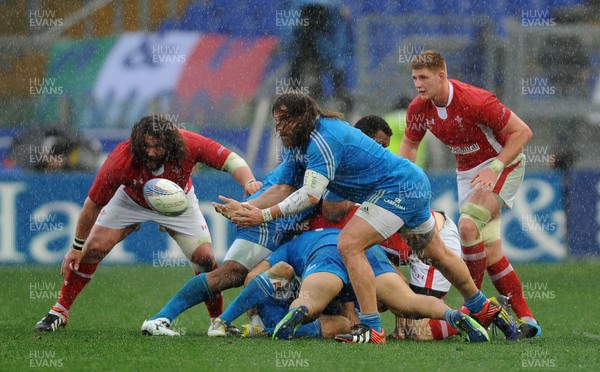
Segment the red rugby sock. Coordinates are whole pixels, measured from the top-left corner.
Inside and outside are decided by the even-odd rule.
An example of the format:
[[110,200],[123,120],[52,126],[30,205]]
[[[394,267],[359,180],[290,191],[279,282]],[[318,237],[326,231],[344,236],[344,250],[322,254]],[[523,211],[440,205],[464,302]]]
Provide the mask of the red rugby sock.
[[486,259],[485,247],[483,241],[482,241],[471,246],[462,245],[463,258],[475,283],[478,289],[481,289],[482,284],[486,266]]
[[99,264],[79,264],[79,271],[74,271],[71,267],[68,272],[63,283],[58,299],[57,304],[68,311],[79,294],[92,278]]
[[492,282],[500,294],[508,297],[510,305],[515,313],[519,318],[526,317],[533,317],[526,300],[523,294],[522,285],[516,273],[507,258],[504,255],[501,260],[487,268],[488,273]]

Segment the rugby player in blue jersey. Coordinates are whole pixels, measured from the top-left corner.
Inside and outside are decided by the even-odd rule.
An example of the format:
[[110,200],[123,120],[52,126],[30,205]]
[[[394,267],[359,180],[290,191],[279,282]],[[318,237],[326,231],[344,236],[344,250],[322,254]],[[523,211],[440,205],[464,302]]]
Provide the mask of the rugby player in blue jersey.
[[[385,334],[377,308],[374,273],[365,255],[365,250],[398,232],[402,234],[410,247],[432,263],[458,290],[465,299],[465,305],[476,320],[486,327],[493,322],[511,339],[518,335],[514,321],[502,307],[490,302],[475,285],[463,260],[445,247],[435,227],[435,221],[430,212],[431,191],[428,179],[422,170],[411,162],[389,152],[370,138],[341,119],[341,114],[321,110],[314,100],[307,95],[292,93],[278,96],[272,106],[272,114],[276,123],[275,128],[285,147],[283,166],[297,171],[305,169],[303,185],[280,203],[263,208],[245,204],[246,210],[234,212],[232,221],[242,227],[256,226],[275,219],[287,217],[309,209],[318,203],[326,189],[338,196],[361,204],[360,209],[339,234],[338,246],[361,309],[359,316],[360,323],[354,326],[351,333],[337,335],[336,340],[360,343],[385,343]],[[286,180],[277,180],[278,185]]]

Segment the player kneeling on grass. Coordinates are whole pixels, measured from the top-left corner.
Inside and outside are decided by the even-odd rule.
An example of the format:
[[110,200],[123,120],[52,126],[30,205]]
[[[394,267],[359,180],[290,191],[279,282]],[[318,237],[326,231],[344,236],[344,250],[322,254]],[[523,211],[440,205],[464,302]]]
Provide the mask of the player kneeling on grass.
[[[254,175],[244,160],[236,154],[213,140],[182,129],[159,115],[144,117],[132,127],[131,138],[121,143],[111,152],[96,176],[77,222],[73,247],[65,254],[60,273],[66,276],[57,302],[36,326],[36,330],[50,332],[67,325],[69,309],[77,297],[91,279],[102,259],[121,241],[147,221],[154,221],[170,234],[177,243],[195,271],[199,273],[213,270],[218,266],[213,254],[209,230],[196,198],[190,176],[195,164],[201,163],[230,173],[248,195],[256,192],[263,184],[254,180]],[[144,198],[143,187],[152,178],[164,178],[176,183],[186,192],[189,206],[183,213],[177,216],[164,216],[151,209]],[[223,312],[223,298],[219,292],[214,292],[206,305],[211,318]]]
[[[349,278],[337,247],[340,229],[320,229],[303,233],[274,252],[269,259],[269,264],[274,265],[280,262],[287,262],[291,267],[290,273],[301,273],[302,280],[299,295],[292,303],[289,311],[274,329],[273,339],[292,339],[302,324],[312,323],[336,297],[341,292],[349,290]],[[485,342],[490,340],[485,329],[472,319],[464,314],[452,309],[436,298],[415,294],[402,279],[391,264],[380,246],[375,246],[367,251],[367,258],[375,274],[377,295],[380,301],[396,314],[405,317],[426,317],[438,319],[444,319],[454,326],[462,330],[471,342]],[[228,309],[233,315],[224,314],[214,321],[222,323],[222,336],[231,317],[240,315],[249,308],[259,304],[276,291],[274,284],[281,281],[280,277],[264,273],[254,278]],[[380,343],[386,340],[358,339],[355,332],[335,336],[337,341],[361,343]]]

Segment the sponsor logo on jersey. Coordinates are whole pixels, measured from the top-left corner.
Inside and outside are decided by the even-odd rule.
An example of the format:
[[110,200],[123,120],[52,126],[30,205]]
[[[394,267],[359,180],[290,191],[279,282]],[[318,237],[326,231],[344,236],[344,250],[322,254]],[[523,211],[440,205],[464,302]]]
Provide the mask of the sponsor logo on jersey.
[[401,205],[402,201],[402,199],[401,198],[397,198],[393,199],[394,200],[388,198],[384,198],[383,201],[401,210],[405,210],[405,207]]
[[471,145],[460,147],[450,146],[451,152],[456,155],[462,155],[472,153],[479,150],[480,149],[479,145],[476,143]]

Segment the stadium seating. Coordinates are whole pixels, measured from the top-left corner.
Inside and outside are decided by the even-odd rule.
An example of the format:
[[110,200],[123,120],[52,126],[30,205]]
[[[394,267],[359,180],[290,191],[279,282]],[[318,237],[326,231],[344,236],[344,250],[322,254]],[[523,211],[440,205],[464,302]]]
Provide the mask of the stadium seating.
[[[480,1],[460,0],[454,0],[439,2],[434,2],[426,0],[377,0],[365,1],[344,1],[355,20],[367,15],[424,15],[435,16],[450,15],[455,17],[488,16],[490,20],[501,25],[505,17],[521,17],[521,12],[528,10],[551,11],[556,8],[576,5],[585,2],[581,0],[553,0],[549,1],[531,0],[484,0]],[[275,15],[277,10],[289,9],[289,0],[277,0],[266,2],[258,0],[252,0],[241,2],[232,7],[230,1],[222,0],[193,2],[189,5],[179,23],[179,30],[193,30],[211,33],[225,33],[233,36],[252,35],[278,35],[280,31],[275,25]],[[167,20],[161,28],[173,29],[174,24]],[[503,33],[500,26],[499,32]]]

